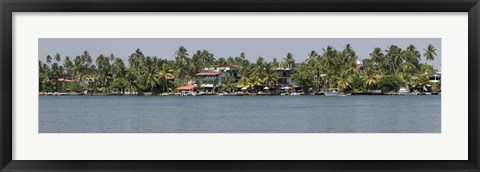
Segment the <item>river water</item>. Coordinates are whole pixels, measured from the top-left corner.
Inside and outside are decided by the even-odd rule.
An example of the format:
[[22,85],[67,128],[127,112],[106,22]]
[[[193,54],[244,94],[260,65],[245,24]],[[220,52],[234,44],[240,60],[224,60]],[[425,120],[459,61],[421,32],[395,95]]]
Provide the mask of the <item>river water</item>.
[[354,96],[336,97],[314,96],[195,96],[188,97],[178,96],[39,96],[39,133],[437,133],[441,132],[441,96],[430,95],[428,96]]

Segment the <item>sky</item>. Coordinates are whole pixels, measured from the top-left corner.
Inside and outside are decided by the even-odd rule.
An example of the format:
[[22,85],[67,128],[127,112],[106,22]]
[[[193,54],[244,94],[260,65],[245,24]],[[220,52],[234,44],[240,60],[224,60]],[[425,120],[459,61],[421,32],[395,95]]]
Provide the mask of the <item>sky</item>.
[[224,58],[239,56],[242,51],[252,63],[260,56],[269,61],[276,57],[279,61],[285,57],[287,53],[291,52],[298,63],[308,58],[308,53],[314,50],[319,54],[323,53],[322,47],[332,46],[338,50],[342,50],[346,44],[351,44],[359,59],[371,58],[369,55],[375,47],[380,47],[384,50],[391,45],[397,45],[404,50],[409,44],[413,44],[422,55],[422,62],[426,62],[423,56],[423,50],[428,44],[432,44],[437,50],[437,55],[434,61],[427,62],[436,68],[441,65],[441,38],[39,38],[39,60],[46,62],[46,56],[60,53],[62,57],[69,56],[73,58],[79,55],[86,49],[94,59],[101,54],[108,56],[113,53],[117,57],[127,60],[129,56],[139,47],[145,56],[156,56],[163,59],[174,59],[174,53],[180,46],[184,46],[191,57],[196,51],[205,49],[214,54],[214,58],[226,57]]

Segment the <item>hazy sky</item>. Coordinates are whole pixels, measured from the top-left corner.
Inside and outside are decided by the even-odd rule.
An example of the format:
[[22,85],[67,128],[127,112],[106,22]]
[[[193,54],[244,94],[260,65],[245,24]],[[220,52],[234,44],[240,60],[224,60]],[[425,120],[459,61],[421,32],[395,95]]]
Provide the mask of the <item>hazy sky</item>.
[[247,59],[253,62],[260,56],[264,57],[267,61],[271,61],[274,57],[280,60],[284,58],[288,52],[292,52],[297,62],[303,61],[308,58],[308,53],[313,50],[320,54],[324,51],[322,49],[330,45],[338,50],[342,50],[348,42],[355,51],[360,59],[369,58],[369,54],[373,51],[374,47],[380,47],[383,51],[390,45],[394,44],[404,49],[410,44],[415,45],[422,55],[422,61],[425,62],[423,55],[423,50],[429,43],[437,48],[437,56],[434,61],[427,62],[437,68],[441,63],[441,38],[339,38],[235,38],[39,38],[39,59],[45,61],[47,55],[54,55],[59,52],[62,56],[69,56],[73,58],[79,55],[86,49],[94,59],[101,54],[108,55],[112,54],[125,60],[139,47],[146,56],[155,56],[165,59],[174,59],[174,54],[178,47],[183,46],[188,50],[190,57],[198,50],[204,49],[214,54],[215,58],[225,57],[225,58],[238,56],[241,52],[245,52]]

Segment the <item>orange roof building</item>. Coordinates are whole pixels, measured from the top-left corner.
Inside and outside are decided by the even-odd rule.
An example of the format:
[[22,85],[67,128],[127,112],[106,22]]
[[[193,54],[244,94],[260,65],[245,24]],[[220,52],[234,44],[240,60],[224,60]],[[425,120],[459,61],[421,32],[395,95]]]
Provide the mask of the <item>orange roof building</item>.
[[182,86],[175,89],[178,90],[192,90],[197,87],[194,85],[184,85],[186,86]]
[[66,82],[69,83],[74,81],[63,78],[58,78],[58,81],[61,82]]

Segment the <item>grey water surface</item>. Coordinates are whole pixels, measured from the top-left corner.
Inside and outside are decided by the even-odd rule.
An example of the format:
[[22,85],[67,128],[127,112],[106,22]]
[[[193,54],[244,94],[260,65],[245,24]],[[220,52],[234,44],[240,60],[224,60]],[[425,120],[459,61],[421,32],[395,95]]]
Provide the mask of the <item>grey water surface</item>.
[[354,96],[336,97],[314,96],[193,96],[189,97],[179,96],[39,96],[39,133],[46,133],[441,133],[441,96],[430,95],[428,96]]

